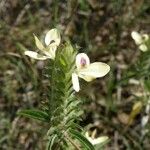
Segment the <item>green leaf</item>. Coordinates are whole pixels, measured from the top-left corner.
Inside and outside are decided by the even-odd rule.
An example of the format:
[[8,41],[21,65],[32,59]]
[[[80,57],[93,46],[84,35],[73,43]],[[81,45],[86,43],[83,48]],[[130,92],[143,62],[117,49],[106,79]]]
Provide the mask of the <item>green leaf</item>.
[[54,135],[51,137],[50,138],[47,144],[46,150],[52,150],[53,145],[55,140],[57,136],[58,135]]
[[18,112],[18,115],[22,115],[26,117],[38,120],[46,122],[49,122],[50,118],[49,120],[49,117],[47,113],[39,110],[33,109],[29,110],[22,110]]
[[77,129],[83,132],[83,131],[82,127],[78,124],[73,122],[71,122],[69,127],[76,129]]
[[72,135],[73,136],[80,141],[82,145],[87,149],[85,150],[95,150],[94,146],[79,132],[73,129],[70,129],[69,131]]

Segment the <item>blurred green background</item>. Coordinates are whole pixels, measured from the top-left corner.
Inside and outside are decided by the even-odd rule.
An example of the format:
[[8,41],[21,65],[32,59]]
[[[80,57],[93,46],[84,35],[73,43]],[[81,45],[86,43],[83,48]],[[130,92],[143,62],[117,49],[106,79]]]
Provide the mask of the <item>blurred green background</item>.
[[70,39],[72,43],[80,46],[80,52],[84,52],[88,54],[92,62],[97,61],[101,61],[107,63],[111,66],[111,72],[104,78],[95,80],[89,84],[82,80],[82,90],[77,94],[85,103],[83,109],[85,113],[80,124],[88,130],[92,131],[97,130],[97,136],[106,135],[110,137],[110,141],[105,150],[150,150],[150,133],[143,137],[141,134],[140,120],[144,114],[142,108],[139,114],[134,118],[130,126],[127,121],[132,110],[133,105],[137,99],[136,94],[141,92],[140,86],[127,84],[118,84],[118,82],[126,73],[129,67],[133,65],[137,60],[140,53],[130,35],[133,30],[139,31],[145,33],[149,33],[150,21],[150,0],[60,0],[0,0],[0,150],[42,150],[45,146],[44,136],[47,130],[47,125],[33,120],[17,116],[17,111],[24,108],[40,107],[40,102],[44,100],[44,93],[46,90],[46,85],[47,81],[43,75],[44,62],[33,60],[24,55],[24,50],[37,50],[34,42],[33,33],[42,39],[46,32],[50,29],[56,27],[61,30],[62,40]]

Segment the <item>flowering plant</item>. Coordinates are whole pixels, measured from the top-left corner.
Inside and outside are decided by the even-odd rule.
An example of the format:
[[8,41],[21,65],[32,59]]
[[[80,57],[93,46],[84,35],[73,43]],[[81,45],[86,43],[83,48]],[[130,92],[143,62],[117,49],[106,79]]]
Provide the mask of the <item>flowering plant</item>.
[[[36,45],[38,48],[41,54],[31,51],[25,51],[25,55],[27,55],[34,59],[43,60],[47,59],[48,63],[47,67],[45,72],[49,82],[47,98],[43,106],[40,110],[35,109],[25,110],[21,110],[18,114],[22,115],[48,123],[50,127],[47,133],[47,150],[62,149],[67,149],[73,147],[79,150],[83,149],[90,150],[95,150],[92,142],[88,139],[81,133],[82,129],[78,124],[78,120],[79,120],[83,112],[80,108],[81,102],[77,99],[75,95],[75,91],[79,91],[79,87],[78,76],[89,82],[96,78],[101,77],[105,75],[109,72],[110,68],[107,64],[99,62],[91,63],[91,65],[87,55],[82,53],[77,55],[77,49],[68,42],[67,41],[64,45],[60,45],[60,34],[57,29],[52,29],[47,33],[45,37],[45,41],[46,47],[43,46],[43,45],[36,36],[34,36]],[[80,144],[76,142],[77,139],[80,143]],[[71,85],[73,81],[73,86]]]

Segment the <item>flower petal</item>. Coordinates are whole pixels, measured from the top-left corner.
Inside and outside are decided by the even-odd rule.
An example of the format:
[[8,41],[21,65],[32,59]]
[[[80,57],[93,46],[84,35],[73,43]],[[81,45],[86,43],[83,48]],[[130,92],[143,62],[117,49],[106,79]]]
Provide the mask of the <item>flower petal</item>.
[[72,77],[73,89],[77,92],[79,92],[80,89],[78,75],[76,73],[72,73]]
[[142,37],[138,32],[134,31],[131,33],[131,35],[137,45],[140,45],[143,41]]
[[43,56],[37,53],[38,52],[30,51],[25,51],[24,54],[34,59],[41,60],[45,60],[49,58],[50,57],[44,56]]
[[49,46],[45,48],[38,38],[34,35],[35,40],[36,44],[36,46],[37,46],[39,50],[41,50],[42,53],[45,53],[43,54],[49,57],[49,58],[54,59],[55,57],[55,52],[57,48],[56,44],[53,43],[49,45]]
[[54,59],[56,54],[57,46],[53,44],[50,44],[48,47],[48,52],[51,54],[52,58],[53,59]]
[[96,138],[94,138],[90,137],[88,132],[86,132],[85,135],[86,137],[91,143],[93,145],[101,144],[107,141],[108,141],[109,138],[107,136],[103,136]]
[[140,50],[144,52],[146,52],[148,49],[146,45],[145,44],[141,44],[139,47]]
[[110,70],[110,66],[104,63],[100,62],[94,62],[96,63],[91,63],[87,68],[79,69],[78,71],[78,75],[81,79],[82,78],[88,82],[92,81],[93,79],[105,76]]
[[148,41],[149,39],[149,38],[148,34],[143,34],[142,37],[143,35],[144,42]]
[[146,115],[142,117],[141,124],[142,127],[146,127],[144,126],[148,123],[149,117],[149,115]]
[[34,35],[36,45],[39,50],[43,51],[44,50],[44,46],[43,45],[37,37],[37,36]]
[[83,53],[79,53],[76,57],[76,63],[77,69],[80,69],[88,66],[90,63],[89,56],[88,58],[87,54]]
[[61,38],[59,31],[55,28],[53,29],[52,29],[49,31],[47,33],[45,37],[45,43],[47,46],[51,44],[51,42],[54,42],[56,45],[57,46],[60,44]]
[[50,45],[46,47],[45,50],[45,51],[42,52],[47,56],[52,59],[56,59],[55,58],[57,47],[56,45]]
[[91,143],[94,145],[101,144],[107,141],[108,141],[109,138],[106,136],[101,136],[103,137],[99,137],[91,140]]

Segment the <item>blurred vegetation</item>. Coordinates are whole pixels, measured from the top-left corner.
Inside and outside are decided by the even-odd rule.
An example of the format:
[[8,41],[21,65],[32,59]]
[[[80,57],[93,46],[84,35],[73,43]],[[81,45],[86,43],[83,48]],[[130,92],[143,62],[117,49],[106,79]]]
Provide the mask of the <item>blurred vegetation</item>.
[[[24,108],[39,107],[39,102],[43,100],[47,82],[46,78],[43,75],[44,61],[35,61],[24,56],[25,49],[34,50],[35,48],[33,34],[42,35],[51,28],[56,27],[60,29],[64,39],[69,39],[80,47],[80,52],[87,52],[92,61],[102,61],[108,63],[111,67],[111,72],[103,79],[99,79],[89,84],[82,82],[82,90],[78,95],[85,103],[83,110],[86,114],[80,124],[92,133],[96,128],[97,132],[97,136],[108,135],[111,140],[106,149],[111,150],[115,149],[144,150],[150,150],[150,139],[149,125],[147,125],[148,132],[143,135],[140,121],[145,114],[145,107],[150,97],[150,78],[149,73],[150,69],[149,65],[145,66],[145,59],[147,64],[150,64],[150,60],[146,57],[150,56],[149,52],[142,56],[130,35],[133,30],[139,31],[143,33],[149,33],[150,22],[149,18],[150,10],[150,0],[144,0],[72,0],[68,1],[50,0],[1,0],[0,3],[0,89],[0,149],[5,150],[39,150],[44,149],[45,145],[44,136],[46,132],[47,125],[38,123],[28,119],[16,116],[17,111]],[[133,105],[139,101],[143,104],[136,108],[136,112],[133,116]],[[141,68],[145,69],[144,74]],[[143,80],[145,84],[141,84]]]

